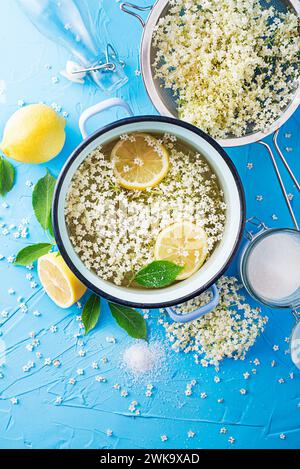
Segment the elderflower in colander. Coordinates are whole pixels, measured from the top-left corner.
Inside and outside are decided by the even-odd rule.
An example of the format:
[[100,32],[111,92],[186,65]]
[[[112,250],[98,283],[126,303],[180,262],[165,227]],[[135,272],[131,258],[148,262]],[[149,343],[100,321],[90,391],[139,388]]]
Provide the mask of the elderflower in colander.
[[179,117],[196,125],[216,138],[239,137],[244,135],[249,131],[261,131],[273,123],[288,106],[298,85],[300,40],[299,33],[299,19],[293,11],[280,12],[270,5],[265,9],[258,0],[171,0],[169,12],[160,19],[155,29],[153,43],[156,53],[153,65],[155,77],[162,80],[163,86],[172,90],[177,102]]

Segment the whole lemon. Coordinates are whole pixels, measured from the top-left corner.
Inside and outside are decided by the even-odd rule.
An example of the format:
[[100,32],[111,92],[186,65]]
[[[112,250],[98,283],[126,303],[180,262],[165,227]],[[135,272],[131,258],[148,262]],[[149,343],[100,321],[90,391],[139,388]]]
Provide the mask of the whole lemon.
[[10,117],[5,126],[3,138],[0,148],[6,156],[18,161],[26,163],[38,163],[47,162],[59,154],[63,147],[65,142],[65,128],[66,122],[64,118],[60,116],[50,107],[44,104],[33,104],[22,108],[17,111]]

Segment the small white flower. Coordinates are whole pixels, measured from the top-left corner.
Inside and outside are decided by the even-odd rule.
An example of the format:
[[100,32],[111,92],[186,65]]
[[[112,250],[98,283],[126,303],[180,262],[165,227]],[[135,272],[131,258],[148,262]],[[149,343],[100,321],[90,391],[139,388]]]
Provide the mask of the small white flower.
[[116,338],[112,336],[108,336],[107,338],[106,336],[106,342],[111,343],[116,343]]
[[95,380],[98,382],[105,382],[107,381],[105,377],[98,375],[95,377]]

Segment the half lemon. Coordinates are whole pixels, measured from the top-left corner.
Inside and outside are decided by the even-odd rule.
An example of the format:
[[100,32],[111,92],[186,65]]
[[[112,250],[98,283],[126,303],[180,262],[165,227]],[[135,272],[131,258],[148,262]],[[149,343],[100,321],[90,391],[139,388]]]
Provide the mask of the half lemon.
[[60,254],[56,252],[52,252],[39,258],[38,263],[38,274],[42,285],[49,297],[61,308],[67,308],[71,306],[80,299],[87,289],[77,278],[69,268]]
[[182,280],[188,278],[198,270],[203,265],[208,253],[208,249],[207,236],[205,230],[201,227],[189,221],[182,221],[170,225],[161,231],[157,238],[154,250],[154,253],[156,260],[167,260],[184,267],[183,269],[177,277],[176,280]]
[[157,139],[150,135],[145,133],[134,133],[120,139],[113,148],[111,154],[111,162],[113,163],[114,173],[122,187],[133,190],[144,190],[155,186],[160,183],[167,173],[169,168],[169,157],[168,152],[164,146]]

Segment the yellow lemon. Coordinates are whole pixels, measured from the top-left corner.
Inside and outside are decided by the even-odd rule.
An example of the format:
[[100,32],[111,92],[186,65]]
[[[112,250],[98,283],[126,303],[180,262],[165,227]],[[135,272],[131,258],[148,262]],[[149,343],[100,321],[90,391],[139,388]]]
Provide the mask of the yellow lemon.
[[47,162],[59,154],[63,147],[65,142],[65,119],[57,114],[51,107],[43,104],[34,104],[23,107],[14,113],[7,122],[4,131],[3,140],[0,147],[5,155],[15,160],[26,163],[38,163]]
[[189,221],[182,221],[170,225],[161,231],[156,241],[154,252],[156,260],[167,260],[184,267],[183,269],[177,277],[176,280],[182,280],[188,278],[200,268],[204,262],[208,253],[207,236],[203,228]]
[[166,148],[155,138],[149,134],[139,133],[129,134],[127,139],[120,139],[118,143],[113,148],[111,154],[111,160],[113,164],[114,172],[121,186],[128,189],[139,190],[144,190],[156,186],[164,178],[168,171],[169,167],[169,157]]
[[67,308],[71,306],[80,299],[87,289],[77,278],[69,268],[60,254],[56,252],[52,252],[39,258],[38,263],[38,273],[41,283],[49,297],[61,308]]

